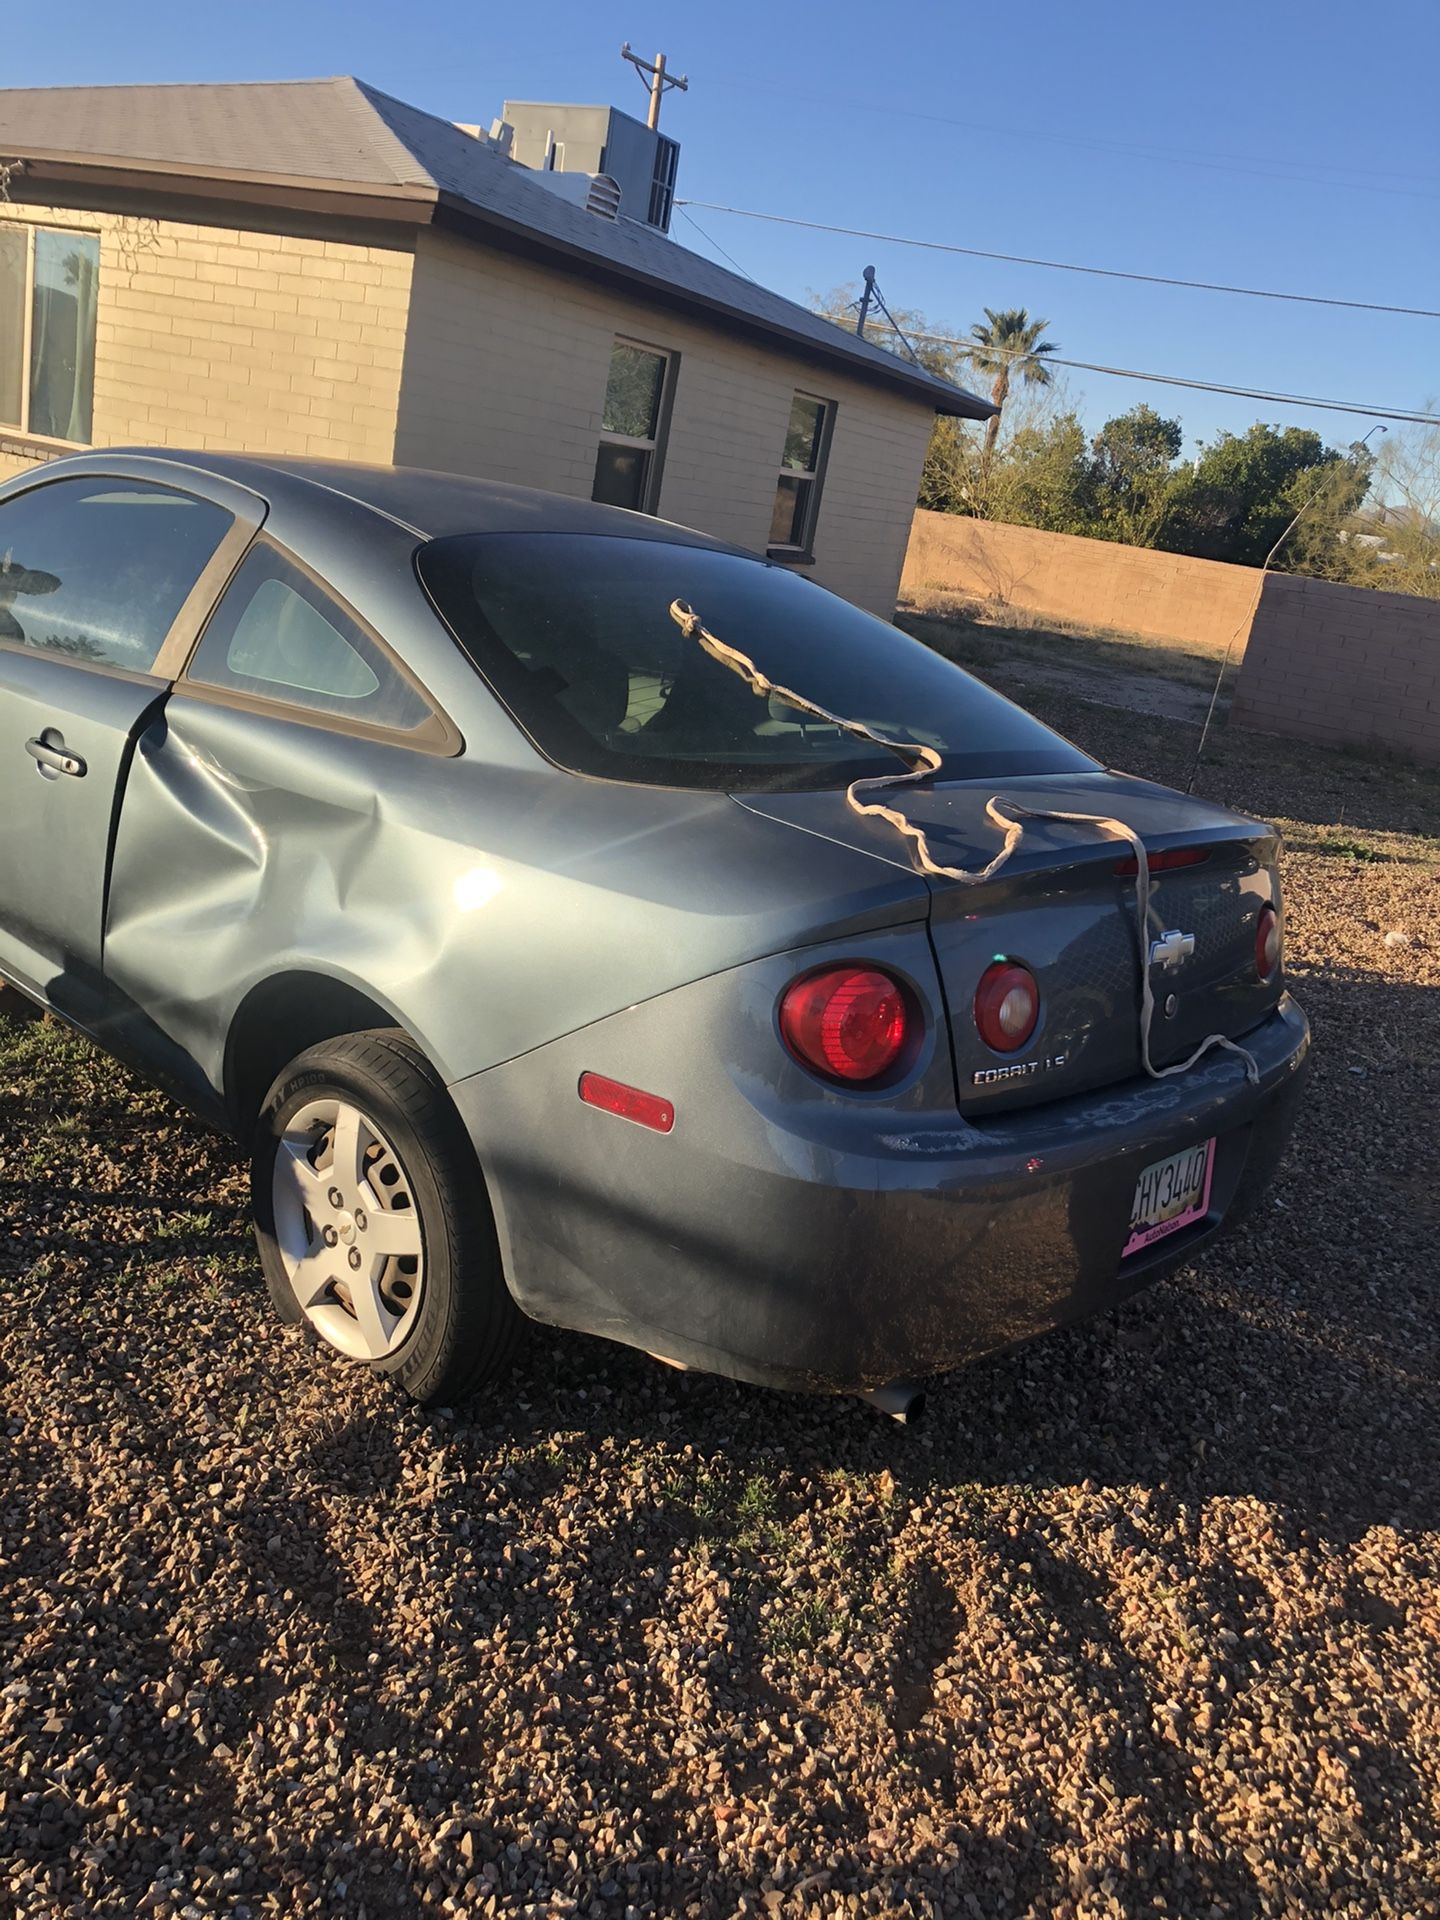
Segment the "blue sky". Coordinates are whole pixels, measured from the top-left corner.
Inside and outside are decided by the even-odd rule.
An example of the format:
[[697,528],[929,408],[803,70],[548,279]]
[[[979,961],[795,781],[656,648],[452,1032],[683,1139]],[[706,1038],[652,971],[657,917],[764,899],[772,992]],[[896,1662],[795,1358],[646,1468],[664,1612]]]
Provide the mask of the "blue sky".
[[[1039,0],[1022,9],[884,9],[837,0],[822,7],[586,5],[479,7],[454,0],[353,0],[344,9],[293,0],[214,9],[106,2],[19,9],[7,24],[3,85],[282,78],[351,72],[449,119],[490,121],[505,97],[611,102],[643,114],[641,82],[617,57],[623,38],[649,56],[662,46],[692,89],[667,98],[664,124],[682,143],[680,195],[1011,253],[1440,309],[1440,117],[1433,92],[1440,63],[1440,9],[1433,0],[1396,0],[1372,13],[1326,0],[1065,5]],[[853,279],[872,260],[887,299],[962,333],[985,307],[1027,306],[1075,359],[1410,409],[1440,403],[1440,322],[1118,283],[798,231],[697,210],[695,218],[753,276],[796,298]],[[1188,443],[1261,417],[1313,426],[1340,445],[1364,432],[1369,421],[1068,373],[1068,394],[1091,427],[1142,399],[1182,419]],[[695,229],[677,217],[676,238],[712,252]]]

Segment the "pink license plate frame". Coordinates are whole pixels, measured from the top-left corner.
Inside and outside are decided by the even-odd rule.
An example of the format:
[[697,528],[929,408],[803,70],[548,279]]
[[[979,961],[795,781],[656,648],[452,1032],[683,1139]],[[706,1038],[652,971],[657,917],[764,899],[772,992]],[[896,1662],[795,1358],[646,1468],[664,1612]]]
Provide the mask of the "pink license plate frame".
[[[1182,1213],[1153,1225],[1132,1230],[1122,1250],[1123,1260],[1203,1218],[1208,1214],[1214,1167],[1216,1141],[1213,1137],[1204,1143],[1206,1158],[1203,1177],[1197,1199]],[[1164,1160],[1142,1170],[1140,1181],[1157,1165],[1165,1165]]]

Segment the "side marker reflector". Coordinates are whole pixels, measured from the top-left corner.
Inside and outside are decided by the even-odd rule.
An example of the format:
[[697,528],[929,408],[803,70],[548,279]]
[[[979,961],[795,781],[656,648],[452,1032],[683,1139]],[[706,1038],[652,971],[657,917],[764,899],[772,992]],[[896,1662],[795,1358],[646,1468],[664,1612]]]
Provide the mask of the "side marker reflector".
[[668,1133],[673,1129],[675,1117],[673,1103],[661,1097],[588,1071],[580,1076],[578,1091],[582,1102],[659,1132]]

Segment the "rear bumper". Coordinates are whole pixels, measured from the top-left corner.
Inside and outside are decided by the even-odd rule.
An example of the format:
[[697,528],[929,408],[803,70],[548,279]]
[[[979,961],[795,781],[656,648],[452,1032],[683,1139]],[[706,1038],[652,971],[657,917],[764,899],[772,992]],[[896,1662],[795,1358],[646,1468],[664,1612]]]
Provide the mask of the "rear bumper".
[[[452,1088],[487,1173],[513,1292],[532,1317],[608,1336],[683,1364],[765,1385],[838,1392],[938,1373],[1116,1303],[1201,1247],[1255,1204],[1287,1143],[1308,1058],[1309,1024],[1289,996],[1245,1041],[1261,1068],[1254,1087],[1233,1055],[1213,1054],[1186,1076],[1139,1081],[970,1124],[956,1115],[853,1102],[837,1122],[833,1102],[801,1103],[732,1065],[685,1087],[655,1070],[666,1057],[666,997]],[[1147,1164],[1215,1135],[1218,1144],[1207,1217],[1122,1262],[1136,1177]],[[579,1105],[574,1088],[587,1067],[676,1095],[676,1131],[662,1136]],[[682,1027],[694,1037],[693,1006]]]

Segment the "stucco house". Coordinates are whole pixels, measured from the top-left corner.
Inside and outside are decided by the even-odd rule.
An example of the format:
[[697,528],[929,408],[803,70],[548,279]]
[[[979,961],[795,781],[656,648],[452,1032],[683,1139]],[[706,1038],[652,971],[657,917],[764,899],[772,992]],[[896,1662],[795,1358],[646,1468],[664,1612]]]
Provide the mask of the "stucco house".
[[[861,605],[891,610],[934,415],[985,419],[989,405],[678,244],[668,233],[675,145],[614,110],[524,107],[487,133],[433,117],[352,78],[277,83],[0,90],[0,476],[77,445],[166,444],[434,466],[606,500],[672,518],[799,566]],[[536,137],[547,116],[601,115],[593,142]]]

